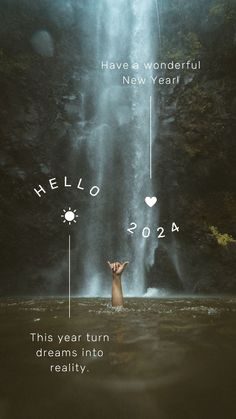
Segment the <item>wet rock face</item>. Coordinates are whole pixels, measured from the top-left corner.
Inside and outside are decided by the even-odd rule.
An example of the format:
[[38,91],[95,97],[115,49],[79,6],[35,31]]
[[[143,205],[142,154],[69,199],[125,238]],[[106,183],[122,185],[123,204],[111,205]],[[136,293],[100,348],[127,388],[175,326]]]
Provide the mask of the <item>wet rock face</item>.
[[[33,187],[40,183],[44,183],[55,176],[69,174],[68,163],[69,149],[76,119],[74,109],[66,108],[65,103],[73,103],[64,97],[71,97],[75,87],[74,74],[76,70],[77,58],[73,58],[75,48],[79,55],[78,41],[75,28],[60,27],[58,19],[55,24],[49,13],[52,2],[42,1],[34,3],[23,0],[20,5],[16,2],[1,2],[0,83],[1,92],[0,109],[1,152],[0,165],[0,193],[1,265],[2,278],[0,288],[3,293],[20,294],[55,292],[50,287],[50,266],[60,261],[66,252],[63,246],[58,248],[57,243],[63,242],[65,232],[55,220],[59,217],[58,210],[64,207],[65,198],[62,193],[55,194],[42,202],[33,195]],[[65,287],[62,278],[56,278],[58,293],[63,292]],[[56,10],[53,16],[56,20]]]
[[[236,13],[235,5],[223,3],[220,11],[214,2],[205,2],[202,12],[195,10],[194,37],[201,43],[197,56],[202,60],[202,71],[192,76],[188,83],[182,83],[169,94],[163,93],[160,136],[159,140],[161,160],[156,175],[159,180],[161,195],[161,224],[166,223],[174,218],[182,228],[175,243],[169,243],[176,255],[176,263],[178,267],[184,290],[197,293],[236,292],[235,274],[236,234],[236,201],[235,188],[236,170],[235,165],[236,149],[234,141],[236,122],[233,111],[235,103],[236,81],[232,71],[236,64],[233,29]],[[183,46],[178,46],[178,40],[171,38],[171,28],[165,40],[169,48],[180,54],[191,54],[192,45],[183,51]],[[184,37],[181,20],[178,29],[180,39]],[[212,234],[214,225],[220,234]],[[164,269],[170,262],[163,261]],[[203,12],[208,19],[201,20]],[[171,14],[167,10],[165,19]],[[172,9],[172,13],[178,13]]]
[[[236,66],[235,51],[235,5],[230,2],[222,2],[222,8],[216,8],[218,1],[184,2],[167,2],[163,15],[163,49],[168,55],[164,59],[199,58],[202,62],[202,71],[196,74],[184,75],[181,84],[172,89],[161,89],[160,129],[158,137],[158,160],[154,175],[158,183],[160,208],[160,225],[168,225],[174,221],[180,226],[181,230],[174,240],[168,240],[158,248],[155,264],[149,274],[148,285],[178,291],[201,293],[236,292],[235,273],[235,242],[220,240],[222,235],[227,234],[236,239],[235,150],[235,94],[236,90],[235,73]],[[52,277],[59,294],[66,290],[65,266],[60,273],[49,270],[66,256],[65,232],[55,220],[68,197],[62,192],[50,196],[44,201],[37,200],[32,191],[34,185],[47,182],[48,178],[70,176],[71,156],[77,146],[76,139],[81,126],[79,86],[81,72],[86,75],[86,68],[91,64],[88,53],[81,43],[83,29],[83,17],[88,11],[76,1],[60,2],[59,10],[53,9],[51,1],[43,0],[37,2],[21,1],[1,1],[0,84],[1,93],[0,108],[1,153],[0,160],[0,192],[1,266],[2,278],[0,290],[6,293],[54,293],[55,289],[50,288]],[[79,157],[75,160],[80,176],[90,177],[83,166],[86,158],[85,146],[81,146]],[[86,110],[89,126],[89,117],[94,111],[89,104]],[[211,226],[217,227],[220,236],[212,233]],[[76,274],[81,273],[75,259]],[[89,54],[94,54],[92,45]],[[86,138],[81,138],[83,145]]]
[[182,278],[180,277],[179,266],[176,266],[176,262],[175,257],[172,246],[164,246],[160,245],[157,249],[155,259],[156,257],[156,263],[150,276],[151,278],[150,287],[162,289],[173,293],[184,292],[184,285],[182,282]]

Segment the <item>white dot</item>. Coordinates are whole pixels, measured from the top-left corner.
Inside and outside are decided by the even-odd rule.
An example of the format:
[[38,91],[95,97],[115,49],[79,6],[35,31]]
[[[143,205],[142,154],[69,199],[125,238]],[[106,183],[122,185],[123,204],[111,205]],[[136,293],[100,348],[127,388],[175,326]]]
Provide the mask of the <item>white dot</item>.
[[69,222],[74,220],[75,216],[74,212],[70,211],[67,211],[65,214],[65,219]]

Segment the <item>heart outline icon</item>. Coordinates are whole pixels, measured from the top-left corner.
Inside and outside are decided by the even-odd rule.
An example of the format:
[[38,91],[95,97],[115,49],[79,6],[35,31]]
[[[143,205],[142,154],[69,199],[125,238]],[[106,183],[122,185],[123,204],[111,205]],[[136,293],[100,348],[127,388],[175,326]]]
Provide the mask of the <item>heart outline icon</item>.
[[145,202],[150,208],[154,206],[157,202],[157,198],[154,196],[152,197],[147,197],[145,198]]

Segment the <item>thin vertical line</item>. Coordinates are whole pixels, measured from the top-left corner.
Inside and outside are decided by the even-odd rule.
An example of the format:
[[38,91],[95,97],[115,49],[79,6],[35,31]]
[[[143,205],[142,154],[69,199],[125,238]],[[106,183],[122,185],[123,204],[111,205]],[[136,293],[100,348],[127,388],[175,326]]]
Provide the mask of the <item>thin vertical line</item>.
[[69,319],[71,316],[71,301],[70,303],[71,295],[71,247],[70,234],[69,236],[69,263],[68,278],[69,282],[68,287],[69,306],[69,310],[68,315],[69,313]]
[[157,22],[157,26],[159,41],[159,45],[161,49],[161,32],[160,17],[160,8],[158,4],[157,0],[155,1],[156,7]]
[[150,171],[150,179],[152,179],[152,96],[150,96],[150,104],[149,109],[150,115],[149,122],[150,120],[149,132],[150,136],[149,137],[149,155]]

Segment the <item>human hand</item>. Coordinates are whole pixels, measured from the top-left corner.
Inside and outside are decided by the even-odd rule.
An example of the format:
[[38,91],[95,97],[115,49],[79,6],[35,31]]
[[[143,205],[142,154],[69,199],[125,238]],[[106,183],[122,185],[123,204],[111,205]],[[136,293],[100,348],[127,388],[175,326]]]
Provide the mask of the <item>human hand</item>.
[[121,275],[126,267],[129,263],[128,261],[126,262],[114,262],[112,263],[108,261],[109,262],[107,262],[112,272],[117,275]]

